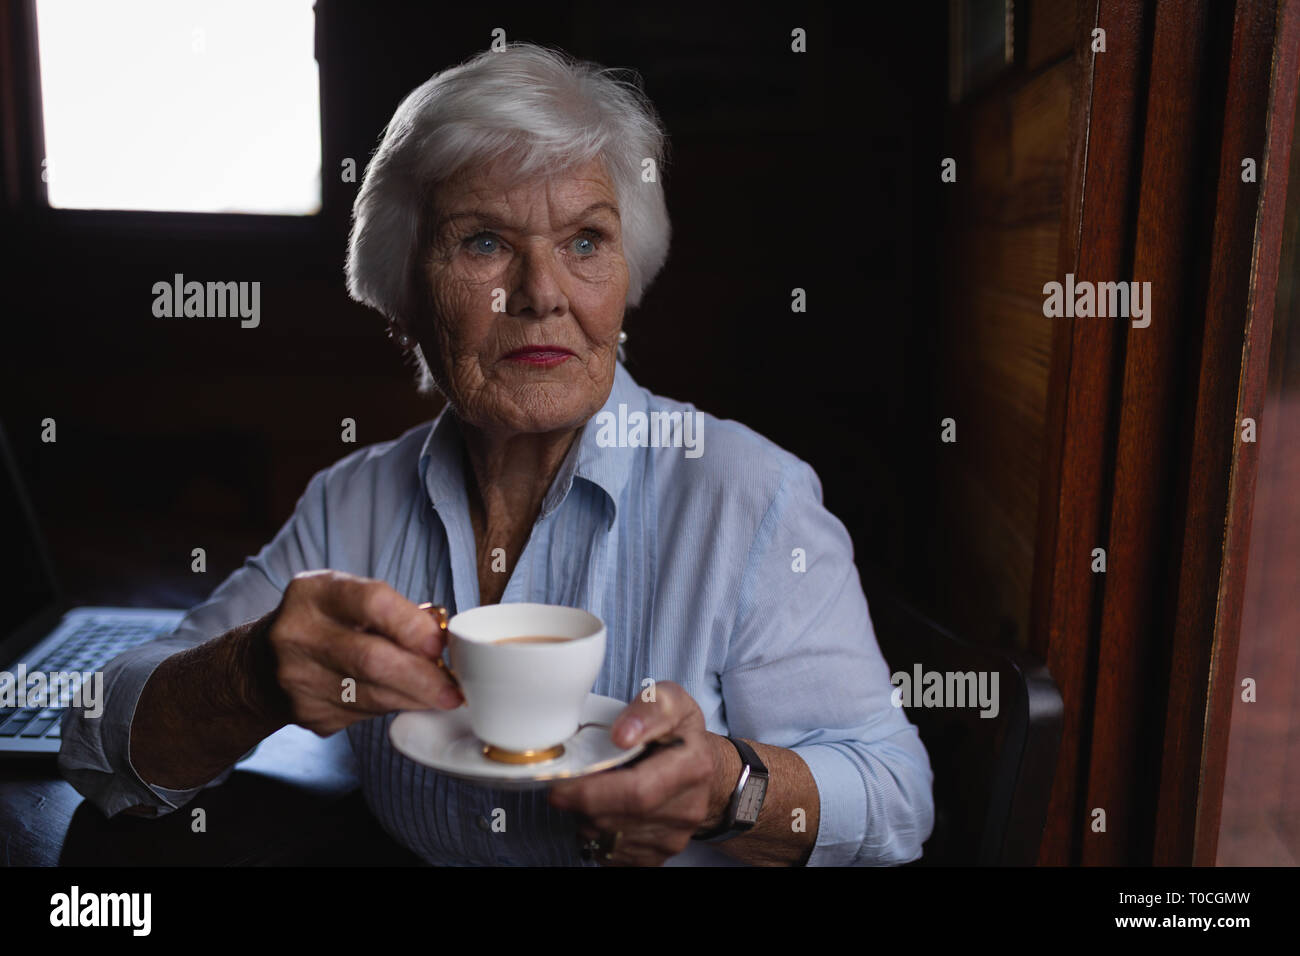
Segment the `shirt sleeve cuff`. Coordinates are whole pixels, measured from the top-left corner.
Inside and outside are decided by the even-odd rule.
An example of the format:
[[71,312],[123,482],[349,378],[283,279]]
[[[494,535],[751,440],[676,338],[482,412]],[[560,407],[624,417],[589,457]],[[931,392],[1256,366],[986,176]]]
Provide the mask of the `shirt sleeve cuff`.
[[188,790],[171,790],[147,784],[136,770],[130,758],[131,725],[142,691],[155,670],[164,660],[190,645],[165,639],[147,644],[107,664],[103,670],[102,713],[97,717],[89,717],[81,710],[70,707],[63,720],[61,746],[58,761],[61,774],[108,818],[131,808],[144,807],[156,816],[167,814],[183,805],[202,789],[222,783],[234,771],[232,766],[204,785]]
[[861,850],[866,834],[867,798],[860,773],[853,762],[834,748],[822,745],[808,745],[791,748],[807,765],[816,783],[819,799],[819,827],[814,848],[805,866],[851,866]]

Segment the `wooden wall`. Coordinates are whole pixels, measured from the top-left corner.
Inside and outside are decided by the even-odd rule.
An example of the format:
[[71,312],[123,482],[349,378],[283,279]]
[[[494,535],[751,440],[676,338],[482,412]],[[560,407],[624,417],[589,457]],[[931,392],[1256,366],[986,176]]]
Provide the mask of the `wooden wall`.
[[985,90],[969,96],[949,112],[946,154],[958,160],[958,182],[946,185],[948,206],[944,260],[936,272],[942,287],[934,435],[942,418],[956,419],[957,442],[939,447],[934,535],[931,540],[933,579],[944,584],[929,600],[936,616],[971,641],[1026,647],[1028,638],[1052,325],[1042,313],[1044,283],[1058,278],[1058,242],[1064,202],[1072,83],[1073,2],[1039,0],[1018,6],[1016,65]]
[[[1061,747],[1039,862],[1051,864],[1159,865],[1213,862],[1230,711],[1257,444],[1237,441],[1239,417],[1260,417],[1286,185],[1300,30],[1300,4],[1245,0],[1230,5],[1197,0],[1155,5],[1116,0],[1082,1],[1074,47],[1078,82],[1069,114],[1067,183],[1060,225],[1059,274],[1151,282],[1147,326],[1087,318],[1053,320],[1030,638],[1032,652],[1045,660],[1066,704]],[[1089,54],[1089,32],[1094,23],[1107,29],[1107,49]],[[1260,180],[1242,177],[1242,157],[1259,157]],[[1105,547],[1106,573],[1089,566],[1090,550]]]

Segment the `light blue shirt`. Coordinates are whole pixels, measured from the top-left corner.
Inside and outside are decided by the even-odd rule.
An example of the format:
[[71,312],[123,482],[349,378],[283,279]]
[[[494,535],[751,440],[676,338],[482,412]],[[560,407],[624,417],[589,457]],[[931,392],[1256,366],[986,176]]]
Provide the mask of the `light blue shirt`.
[[[553,482],[501,600],[585,607],[608,626],[607,652],[593,692],[629,702],[647,679],[678,682],[698,703],[710,731],[791,749],[805,761],[817,785],[821,821],[809,865],[882,865],[916,860],[933,824],[932,771],[916,729],[891,702],[890,674],[877,645],[846,528],[823,506],[820,482],[810,466],[737,422],[720,420],[639,387],[620,363],[604,411],[636,421],[636,411],[701,415],[697,448],[643,446],[635,430],[584,426]],[[475,541],[468,510],[462,442],[455,414],[448,412],[387,442],[359,449],[312,477],[293,514],[273,540],[188,613],[173,635],[127,652],[105,668],[105,713],[93,720],[74,710],[65,718],[59,767],[76,788],[108,815],[142,804],[164,814],[188,802],[200,790],[170,791],[145,785],[129,761],[130,723],[143,685],[162,659],[275,609],[295,572],[328,568],[385,580],[413,602],[436,601],[453,613],[480,605]],[[366,802],[387,833],[431,863],[449,865],[579,865],[578,817],[549,807],[544,790],[519,793],[488,789],[446,777],[399,754],[388,741],[393,713],[348,727]],[[670,864],[726,864],[735,862],[709,844],[693,844]],[[485,826],[497,808],[506,810],[506,832]],[[611,448],[610,437],[630,439]]]

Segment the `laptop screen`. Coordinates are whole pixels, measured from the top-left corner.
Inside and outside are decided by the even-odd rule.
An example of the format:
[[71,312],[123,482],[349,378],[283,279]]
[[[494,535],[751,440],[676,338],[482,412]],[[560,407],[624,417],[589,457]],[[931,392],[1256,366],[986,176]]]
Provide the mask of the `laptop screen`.
[[11,635],[14,630],[57,599],[57,590],[47,553],[35,522],[34,514],[2,424],[0,424],[0,551],[3,555],[0,559],[0,642]]

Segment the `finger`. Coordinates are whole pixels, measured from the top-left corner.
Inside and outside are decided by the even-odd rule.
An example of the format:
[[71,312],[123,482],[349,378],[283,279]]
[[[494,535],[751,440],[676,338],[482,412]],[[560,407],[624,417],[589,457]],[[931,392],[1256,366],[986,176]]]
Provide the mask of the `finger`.
[[597,855],[595,859],[598,865],[604,867],[634,867],[654,865],[658,860],[638,848],[627,847],[620,841],[614,852],[607,854],[602,853]]
[[431,657],[439,656],[443,651],[441,631],[433,617],[403,596],[385,581],[348,575],[334,578],[319,597],[319,607],[335,620],[349,626],[381,635],[409,651]]
[[352,677],[359,681],[388,688],[415,702],[414,706],[421,709],[436,708],[448,709],[460,706],[464,699],[460,691],[445,672],[427,657],[407,650],[382,637],[337,626],[328,639],[326,663],[338,674]]
[[701,759],[697,749],[687,746],[678,746],[659,751],[633,768],[612,770],[571,781],[561,781],[552,786],[549,800],[557,809],[568,810],[590,817],[609,815],[641,816],[654,811],[679,793],[707,782],[709,763]]
[[[395,711],[405,710],[440,709],[452,709],[452,705],[443,704],[436,697],[433,703],[410,696],[399,689],[362,680],[358,680],[351,689],[350,697],[355,697],[355,703],[339,695],[344,707],[356,707],[374,715],[385,714]],[[343,686],[341,677],[338,685]]]
[[673,796],[650,813],[632,817],[615,814],[599,814],[593,817],[581,817],[585,824],[603,832],[613,832],[621,830],[630,833],[685,833],[689,836],[701,828],[708,812],[708,798],[697,789],[688,789]]
[[689,824],[672,821],[648,821],[644,819],[619,816],[608,816],[589,821],[588,825],[597,833],[607,836],[616,833],[622,834],[617,843],[619,848],[638,846],[666,849],[675,840],[680,839],[684,833],[687,837],[697,829]]
[[617,825],[604,831],[607,835],[616,833],[620,835],[611,853],[597,853],[596,862],[602,866],[659,866],[668,858],[679,852],[676,848],[680,843],[681,832],[658,827],[629,830],[622,825]]
[[668,735],[679,728],[684,730],[697,722],[702,730],[704,723],[698,707],[688,693],[676,683],[665,681],[655,684],[654,700],[645,700],[639,695],[620,712],[611,729],[611,738],[618,745],[626,749],[645,741]]
[[295,661],[286,678],[285,689],[301,701],[311,700],[337,707],[354,714],[359,713],[375,716],[398,710],[429,709],[430,704],[401,690],[339,672],[313,658],[303,658]]
[[[619,818],[619,825],[601,828],[591,825],[585,825],[578,828],[578,840],[584,844],[593,841],[602,843],[605,848],[596,850],[592,859],[602,866],[629,866],[658,865],[665,858],[672,855],[670,845],[664,842],[671,836],[671,831],[663,828],[645,828],[642,822]],[[612,853],[607,849],[612,840],[613,844]]]

